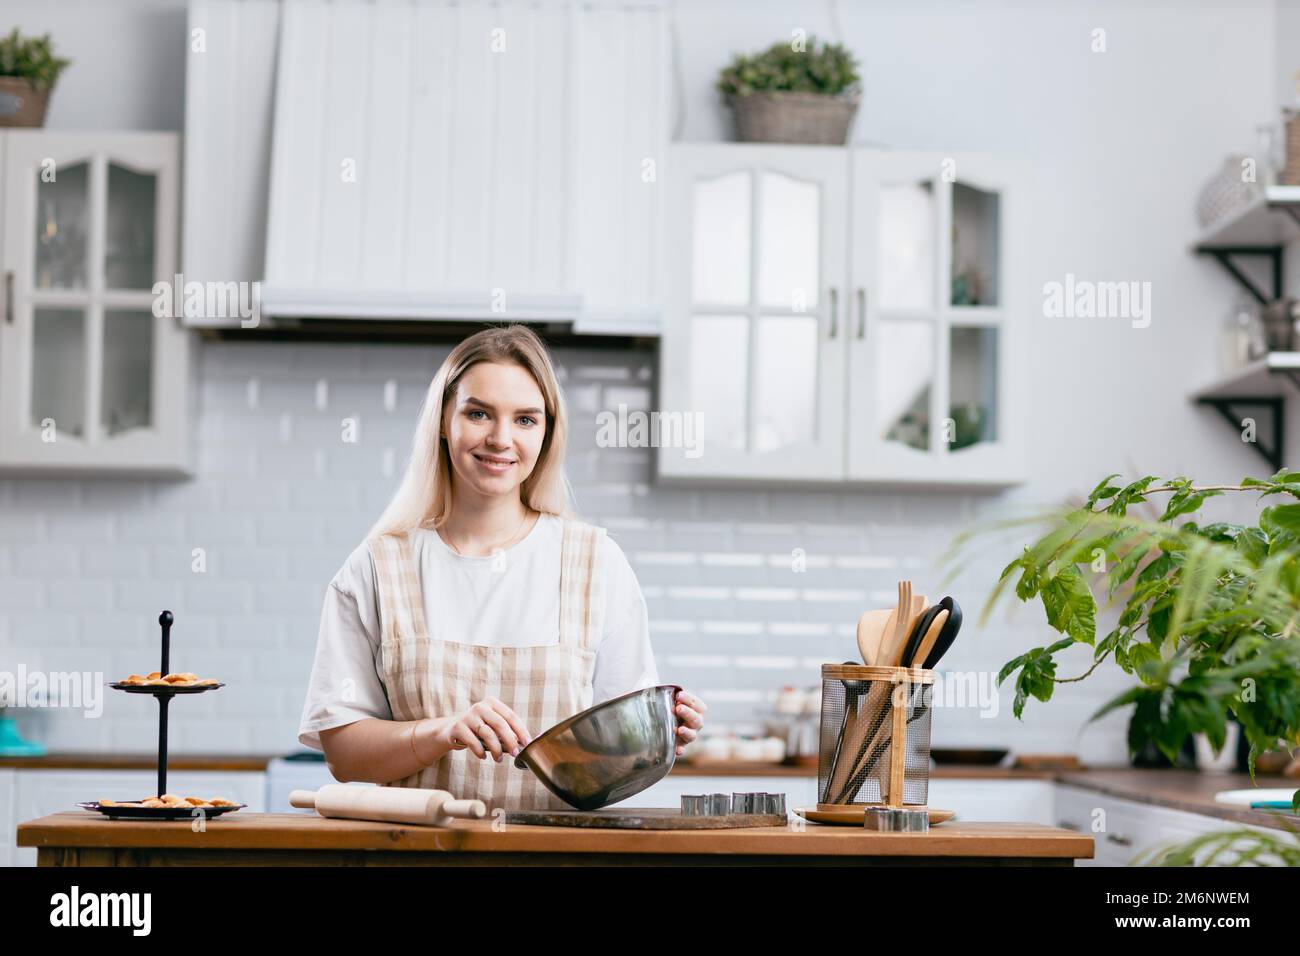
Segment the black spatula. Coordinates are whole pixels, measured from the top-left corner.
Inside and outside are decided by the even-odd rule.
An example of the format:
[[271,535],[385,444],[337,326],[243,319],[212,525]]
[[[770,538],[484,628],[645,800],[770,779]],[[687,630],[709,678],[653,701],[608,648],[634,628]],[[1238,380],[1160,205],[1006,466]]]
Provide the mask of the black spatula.
[[939,603],[938,608],[945,608],[949,611],[949,615],[932,649],[922,666],[925,669],[933,669],[952,644],[960,628],[962,621],[962,614],[959,604],[950,596],[945,596]]

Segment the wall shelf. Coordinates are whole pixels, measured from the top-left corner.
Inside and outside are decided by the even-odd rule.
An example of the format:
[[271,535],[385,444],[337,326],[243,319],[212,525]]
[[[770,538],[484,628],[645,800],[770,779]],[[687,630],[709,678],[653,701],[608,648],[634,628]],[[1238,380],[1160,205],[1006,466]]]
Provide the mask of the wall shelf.
[[[1193,246],[1194,253],[1212,256],[1235,280],[1261,304],[1266,304],[1282,297],[1284,249],[1287,243],[1300,237],[1300,186],[1268,186],[1249,204],[1203,232]],[[1270,263],[1272,291],[1271,295],[1260,289],[1252,279],[1239,269],[1234,260],[1239,257],[1266,258]]]
[[1271,425],[1267,430],[1269,440],[1264,440],[1263,429],[1254,443],[1255,450],[1268,461],[1276,471],[1283,468],[1286,400],[1289,390],[1285,380],[1290,380],[1290,387],[1300,391],[1300,352],[1274,352],[1190,396],[1195,403],[1214,408],[1231,426],[1236,433],[1241,431],[1244,414],[1255,408],[1268,411]]

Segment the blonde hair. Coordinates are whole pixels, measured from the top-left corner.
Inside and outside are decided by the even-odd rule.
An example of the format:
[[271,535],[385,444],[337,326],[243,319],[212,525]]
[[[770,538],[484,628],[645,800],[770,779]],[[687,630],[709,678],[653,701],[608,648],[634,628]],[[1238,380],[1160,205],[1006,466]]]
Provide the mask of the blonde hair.
[[531,373],[543,396],[546,430],[536,464],[520,488],[521,502],[534,510],[566,517],[573,517],[571,489],[563,469],[567,441],[568,415],[548,351],[535,333],[525,325],[484,328],[458,344],[445,359],[428,387],[414,435],[409,462],[398,490],[365,537],[387,534],[403,534],[417,527],[440,527],[450,515],[452,475],[448,451],[441,433],[444,410],[453,398],[459,381],[471,367],[481,362],[514,363]]

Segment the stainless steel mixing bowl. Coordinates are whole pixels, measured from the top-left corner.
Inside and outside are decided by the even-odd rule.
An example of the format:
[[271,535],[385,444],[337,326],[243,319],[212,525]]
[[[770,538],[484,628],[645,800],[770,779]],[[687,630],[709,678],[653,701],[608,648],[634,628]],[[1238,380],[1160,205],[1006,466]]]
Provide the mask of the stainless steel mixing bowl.
[[551,792],[580,811],[598,809],[643,791],[667,775],[675,761],[677,743],[675,701],[680,685],[661,685],[638,690],[606,701],[562,721],[531,741],[514,759],[515,768],[530,768]]

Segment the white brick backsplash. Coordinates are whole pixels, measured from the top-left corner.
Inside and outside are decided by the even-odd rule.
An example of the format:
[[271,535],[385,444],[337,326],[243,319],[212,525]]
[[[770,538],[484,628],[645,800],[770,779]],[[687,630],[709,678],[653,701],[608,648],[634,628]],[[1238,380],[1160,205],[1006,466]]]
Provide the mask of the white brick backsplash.
[[[115,530],[118,519],[112,513],[98,514],[77,513],[67,510],[60,509],[47,513],[46,532],[48,539],[53,541],[81,543],[88,542],[110,542],[115,540]],[[125,521],[132,520],[125,516],[120,520]]]
[[[19,543],[26,543],[36,540],[44,534],[44,516],[39,513],[27,513],[16,510],[0,512],[0,541]],[[17,508],[13,505],[6,505],[7,508]]]
[[[317,638],[324,589],[395,492],[405,466],[420,404],[449,346],[204,342],[200,343],[197,475],[190,480],[0,478],[0,668],[19,661],[49,669],[103,669],[109,680],[158,667],[160,610],[174,611],[172,666],[216,677],[230,686],[171,707],[173,752],[292,750]],[[757,730],[781,685],[818,686],[820,664],[856,657],[854,624],[865,608],[893,606],[899,576],[909,575],[919,591],[938,592],[936,563],[955,531],[980,518],[985,499],[966,495],[890,490],[707,488],[655,484],[656,448],[596,447],[597,411],[653,408],[655,353],[565,347],[554,352],[571,414],[569,469],[580,517],[603,524],[631,561],[646,596],[660,677],[698,692],[710,704],[709,730]],[[1011,686],[1001,689],[999,717],[986,721],[966,707],[936,714],[934,741],[1123,756],[1124,715],[1082,732],[1088,716],[1126,682],[1100,675],[1061,691],[1049,706],[1031,700],[1023,722],[1011,718]],[[979,605],[1011,550],[968,567],[947,587],[965,606],[967,629],[944,661],[945,671],[993,672],[1017,653],[1053,640],[1037,607],[975,626]],[[156,743],[156,704],[110,692],[97,722],[58,708],[23,717],[23,732],[53,748],[150,752]],[[340,419],[356,414],[360,424],[357,444],[341,442]],[[1085,649],[1061,663],[1067,676],[1087,669]],[[194,547],[207,549],[207,573],[190,571]],[[396,382],[395,408],[384,404],[389,381]],[[790,568],[796,548],[803,550],[803,572]],[[326,406],[316,405],[320,380],[326,381]],[[257,406],[249,407],[250,380],[256,380]]]
[[262,515],[258,517],[255,530],[257,542],[260,546],[285,546],[299,544],[314,544],[321,540],[324,516],[319,514],[288,514]]
[[30,479],[14,481],[11,505],[17,513],[44,512],[54,514],[71,512],[78,504],[80,499],[80,484],[74,480],[51,480]]
[[253,610],[261,612],[292,612],[305,607],[320,606],[324,596],[324,584],[299,584],[266,583],[255,586],[253,601]]
[[87,611],[98,611],[114,606],[116,584],[107,580],[98,581],[61,578],[48,584],[47,603],[51,609],[70,611],[78,610]]
[[419,383],[421,399],[441,363],[450,352],[449,346],[388,345],[358,348],[349,345],[340,348],[359,358],[358,374],[373,379],[399,377]]
[[[302,614],[292,617],[267,613],[231,613],[220,615],[217,640],[222,644],[281,647],[285,645],[290,623],[297,620]],[[319,615],[319,605],[316,611]]]
[[76,613],[56,609],[35,611],[18,609],[14,604],[4,600],[4,587],[0,583],[0,604],[9,622],[9,641],[21,659],[32,660],[52,648],[63,645],[74,646],[80,636],[79,618]]
[[119,523],[115,543],[134,544],[181,543],[185,537],[186,512],[179,510],[165,514],[139,515]]
[[184,584],[188,610],[197,613],[218,614],[254,610],[253,595],[256,585],[251,582],[220,581],[208,574],[194,576]]
[[139,577],[151,572],[150,550],[143,546],[115,542],[111,544],[87,544],[77,549],[79,554],[79,573],[85,577]]
[[45,607],[46,584],[42,582],[17,579],[0,581],[0,609],[7,613],[17,611],[41,608]]
[[64,544],[49,544],[37,543],[25,547],[22,552],[22,559],[11,573],[18,578],[42,578],[79,572],[80,554],[76,546]]
[[85,511],[120,514],[152,508],[154,491],[148,483],[131,480],[100,482],[86,480],[80,483],[80,498],[78,507]]

